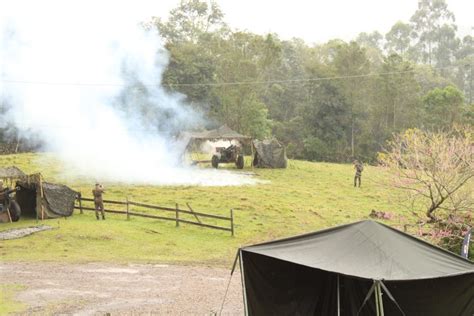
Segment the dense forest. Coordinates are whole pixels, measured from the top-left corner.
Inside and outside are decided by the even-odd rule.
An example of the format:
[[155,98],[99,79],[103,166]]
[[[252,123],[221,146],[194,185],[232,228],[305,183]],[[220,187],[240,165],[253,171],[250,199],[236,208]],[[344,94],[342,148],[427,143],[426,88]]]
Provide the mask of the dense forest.
[[276,34],[263,35],[232,29],[226,24],[225,16],[215,1],[184,0],[164,19],[155,17],[143,22],[143,27],[160,34],[169,53],[170,62],[161,82],[170,91],[184,94],[188,103],[207,117],[213,125],[226,124],[238,131],[256,138],[275,137],[287,146],[289,158],[342,162],[357,158],[367,162],[374,161],[376,156],[393,133],[416,127],[428,130],[445,129],[457,124],[474,124],[473,87],[474,38],[469,35],[459,39],[454,16],[444,0],[420,0],[417,9],[409,21],[398,21],[385,35],[378,32],[361,33],[351,42],[334,39],[322,44],[310,44],[300,39],[283,40]]
[[224,14],[215,2],[187,0],[171,11],[168,19],[154,18],[144,26],[158,30],[165,41],[171,60],[162,82],[170,89],[185,94],[189,102],[216,122],[225,123],[240,132],[259,138],[274,136],[287,146],[288,155],[293,158],[323,161],[347,161],[355,157],[371,162],[393,133],[414,127],[433,130],[443,129],[456,124],[470,124],[474,123],[473,84],[474,40],[472,36],[458,37],[454,16],[444,0],[421,0],[409,21],[399,21],[384,35],[377,31],[359,34],[352,42],[335,39],[323,44],[311,45],[300,39],[282,40],[275,34],[262,35],[230,29],[226,23]]

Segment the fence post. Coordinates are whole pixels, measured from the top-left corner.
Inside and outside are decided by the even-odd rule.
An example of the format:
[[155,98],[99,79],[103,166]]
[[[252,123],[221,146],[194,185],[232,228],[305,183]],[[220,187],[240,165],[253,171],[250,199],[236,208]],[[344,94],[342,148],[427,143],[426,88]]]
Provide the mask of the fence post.
[[231,236],[234,236],[234,224],[233,209],[230,209],[230,213],[231,227]]
[[179,227],[179,206],[177,202],[176,205],[176,227]]
[[127,220],[131,219],[130,218],[129,209],[129,199],[127,195],[126,202],[126,210]]
[[80,214],[83,214],[82,201],[82,194],[83,193],[79,192],[78,197],[80,212]]

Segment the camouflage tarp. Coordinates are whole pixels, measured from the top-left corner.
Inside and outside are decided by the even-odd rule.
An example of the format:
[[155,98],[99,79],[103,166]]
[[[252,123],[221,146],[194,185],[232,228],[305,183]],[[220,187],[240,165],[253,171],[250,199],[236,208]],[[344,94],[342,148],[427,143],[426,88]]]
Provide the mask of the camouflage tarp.
[[252,142],[255,149],[253,165],[258,168],[286,168],[287,164],[286,149],[275,139],[271,139],[267,140],[260,141],[256,140]]
[[[67,216],[71,216],[74,210],[74,205],[76,197],[79,193],[64,185],[42,182],[43,193],[43,197],[41,200],[41,192],[39,192],[39,182],[18,181],[17,184],[21,189],[16,194],[16,199],[22,210],[22,214],[33,216],[36,216],[46,218],[54,218]],[[43,206],[43,214],[41,214],[41,205]],[[38,206],[38,200],[42,203]]]

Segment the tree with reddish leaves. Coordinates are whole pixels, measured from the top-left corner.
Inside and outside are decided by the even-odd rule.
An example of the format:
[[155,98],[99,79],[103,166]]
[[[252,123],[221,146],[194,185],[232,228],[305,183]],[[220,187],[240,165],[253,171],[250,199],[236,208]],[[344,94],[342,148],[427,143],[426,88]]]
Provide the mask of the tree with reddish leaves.
[[429,224],[431,229],[428,234],[436,241],[442,245],[451,248],[459,246],[463,235],[473,225],[472,210],[474,206],[474,129],[470,127],[460,127],[444,132],[435,132],[412,129],[397,135],[389,142],[387,150],[378,157],[381,164],[389,169],[392,175],[390,185],[406,192],[406,199],[413,211],[420,208],[424,208],[426,217],[420,217],[420,224]]

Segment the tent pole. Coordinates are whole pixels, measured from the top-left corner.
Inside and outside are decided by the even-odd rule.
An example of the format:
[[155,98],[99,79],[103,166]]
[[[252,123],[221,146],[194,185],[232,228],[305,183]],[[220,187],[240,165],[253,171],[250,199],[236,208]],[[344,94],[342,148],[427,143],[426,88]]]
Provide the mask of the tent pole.
[[245,282],[244,273],[243,262],[242,253],[242,249],[239,249],[239,260],[241,276],[241,280],[243,293],[244,309],[244,315],[247,316],[248,314],[248,310],[246,292]]
[[397,307],[403,316],[407,315],[403,311],[400,306],[391,293],[388,289],[381,280],[380,282],[381,290],[383,289],[389,298]]
[[377,316],[381,316],[380,313],[379,297],[378,292],[379,289],[377,281],[375,281],[375,289],[374,293],[375,297],[375,302],[376,314]]
[[337,316],[340,316],[340,282],[339,273],[337,276]]
[[379,299],[379,305],[380,315],[383,316],[384,316],[384,312],[383,301],[382,292],[380,284],[381,283],[380,280],[377,284]]
[[40,189],[41,205],[41,220],[43,221],[45,216],[44,211],[43,201],[44,199],[44,195],[42,183],[42,176],[40,172],[39,174],[39,185]]
[[252,140],[250,140],[251,154],[251,167],[253,170],[254,166],[253,162],[254,160],[254,151],[253,144]]

